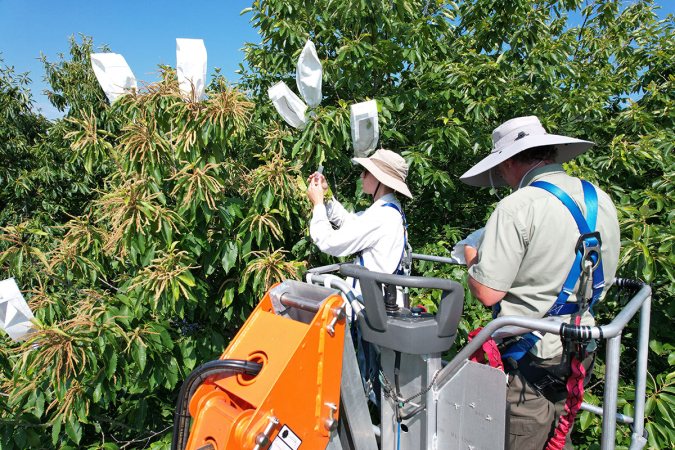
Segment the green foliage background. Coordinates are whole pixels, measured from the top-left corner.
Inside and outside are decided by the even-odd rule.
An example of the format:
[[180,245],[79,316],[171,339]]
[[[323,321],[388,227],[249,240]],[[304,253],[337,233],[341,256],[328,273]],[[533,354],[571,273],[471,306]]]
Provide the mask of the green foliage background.
[[[675,442],[675,349],[672,334],[674,281],[673,252],[674,33],[672,16],[658,21],[652,2],[477,0],[456,3],[437,0],[304,0],[256,0],[246,12],[262,37],[259,44],[246,44],[246,61],[239,84],[231,85],[218,75],[209,82],[208,99],[198,103],[181,99],[172,67],[162,67],[162,80],[108,106],[90,68],[88,54],[95,48],[91,38],[72,39],[69,55],[56,62],[44,61],[52,103],[66,115],[52,123],[31,110],[30,79],[3,66],[0,71],[0,158],[7,162],[0,175],[0,265],[3,277],[15,276],[36,315],[38,332],[20,345],[4,337],[0,351],[0,448],[165,448],[169,443],[173,408],[180,382],[198,364],[217,357],[269,284],[286,277],[299,278],[304,268],[329,261],[312,246],[306,232],[310,209],[304,195],[304,179],[321,163],[340,198],[355,208],[366,204],[350,162],[349,104],[375,98],[380,108],[381,146],[401,151],[411,165],[410,185],[416,199],[405,202],[413,247],[417,252],[447,255],[455,241],[484,223],[496,199],[488,191],[463,186],[457,177],[489,150],[491,129],[515,115],[538,114],[549,131],[595,141],[594,150],[566,165],[569,172],[601,185],[617,202],[623,235],[620,276],[644,279],[654,287],[647,413],[650,448],[670,448]],[[292,130],[281,121],[266,97],[267,88],[281,79],[293,87],[296,61],[307,38],[314,40],[324,68],[323,101],[303,131]],[[619,406],[631,413],[636,327],[625,330]],[[600,432],[599,419],[583,412],[573,438],[579,448],[596,448]],[[460,336],[489,319],[486,310],[468,297]],[[419,265],[416,272],[465,280],[464,269]],[[613,294],[604,304],[601,320],[609,320],[624,300]],[[603,385],[599,378],[585,400],[598,404]],[[618,445],[627,447],[631,430],[619,426]],[[432,307],[435,299],[420,291],[418,300]]]

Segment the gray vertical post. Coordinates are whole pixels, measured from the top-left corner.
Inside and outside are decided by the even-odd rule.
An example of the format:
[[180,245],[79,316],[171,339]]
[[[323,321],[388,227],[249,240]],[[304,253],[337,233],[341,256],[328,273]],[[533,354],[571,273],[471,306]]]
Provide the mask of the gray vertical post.
[[[333,435],[340,446],[340,450],[377,450],[377,444],[367,404],[367,398],[364,392],[356,357],[354,346],[351,336],[350,327],[346,325],[344,342],[342,376],[341,381],[341,396],[340,420],[338,426],[338,433]],[[330,446],[326,450],[333,450]],[[351,326],[357,326],[353,322]]]
[[636,374],[634,416],[634,421],[631,448],[643,448],[646,442],[643,436],[644,432],[644,416],[648,352],[651,300],[651,296],[646,299],[641,308],[640,319],[638,348]]
[[[437,392],[434,386],[427,391],[425,396],[426,410],[425,424],[426,444],[425,448],[428,450],[435,450],[435,443],[437,432]],[[430,387],[437,372],[442,369],[442,362],[440,354],[432,354],[426,356],[427,367],[426,380],[425,386]]]
[[601,450],[614,450],[615,446],[617,398],[621,334],[607,340],[606,360],[605,383],[603,410],[602,431]]
[[331,434],[329,441],[327,445],[326,450],[343,450],[343,447],[340,438],[339,434],[337,431],[333,431]]

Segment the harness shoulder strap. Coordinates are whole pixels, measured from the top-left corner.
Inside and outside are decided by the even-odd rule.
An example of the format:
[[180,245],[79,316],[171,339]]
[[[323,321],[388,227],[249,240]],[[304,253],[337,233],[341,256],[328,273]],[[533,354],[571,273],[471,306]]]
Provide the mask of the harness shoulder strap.
[[[584,196],[584,200],[587,214],[585,218],[576,202],[568,194],[558,187],[546,181],[536,181],[529,185],[543,189],[555,196],[568,209],[575,221],[584,243],[600,247],[600,242],[594,233],[597,221],[598,203],[597,193],[593,185],[585,180],[581,180]],[[570,315],[578,312],[580,304],[576,303],[568,303],[569,296],[574,292],[574,288],[581,275],[583,260],[583,252],[577,248],[574,261],[555,302],[544,316]],[[539,337],[532,333],[527,334],[503,351],[502,358],[505,360],[509,358],[518,361],[539,341]],[[599,298],[604,287],[604,275],[602,267],[602,260],[600,259],[596,268],[593,272],[593,292],[590,304],[590,311]],[[498,303],[493,311],[499,312]]]
[[388,202],[381,205],[384,207],[390,207],[396,210],[401,215],[403,224],[404,232],[404,243],[403,248],[399,262],[396,269],[395,274],[404,274],[402,263],[405,255],[405,251],[407,247],[408,242],[407,241],[407,223],[405,215],[400,207],[396,204],[392,202]]
[[[598,203],[597,193],[593,185],[587,181],[581,180],[587,213],[585,217],[576,203],[568,194],[553,184],[543,181],[537,181],[529,185],[543,189],[554,195],[570,212],[576,223],[584,243],[589,246],[595,246],[600,247],[599,235],[594,235],[597,221]],[[575,303],[567,303],[569,296],[574,292],[574,288],[583,268],[582,266],[583,252],[577,248],[574,262],[560,292],[556,301],[546,314],[547,316],[572,314],[578,311],[579,305]],[[602,266],[602,261],[597,253],[590,257],[599,264],[593,272],[593,292],[590,307],[592,308],[599,298],[604,287],[604,272]]]
[[[396,210],[401,215],[403,223],[404,229],[404,245],[400,260],[394,273],[397,274],[402,274],[401,263],[402,263],[407,245],[407,224],[406,220],[405,215],[401,209],[398,205],[392,202],[388,202],[381,205],[384,207],[390,207]],[[364,261],[361,251],[358,254],[358,261],[359,265],[364,266]],[[352,287],[355,288],[357,280],[354,278]]]

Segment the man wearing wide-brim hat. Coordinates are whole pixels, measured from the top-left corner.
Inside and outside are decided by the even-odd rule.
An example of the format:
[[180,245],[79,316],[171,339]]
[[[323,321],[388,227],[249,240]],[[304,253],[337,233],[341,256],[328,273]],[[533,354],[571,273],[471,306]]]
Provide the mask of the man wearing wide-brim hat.
[[[487,223],[482,237],[476,247],[466,246],[464,250],[469,274],[468,284],[474,296],[500,316],[513,315],[533,317],[558,316],[561,321],[594,325],[593,317],[583,303],[586,296],[581,294],[579,276],[571,275],[571,268],[575,263],[577,242],[580,237],[580,227],[571,208],[549,189],[563,191],[579,209],[590,227],[601,235],[600,255],[602,272],[593,272],[594,298],[600,299],[612,283],[617,267],[620,243],[616,210],[609,196],[598,188],[566,174],[560,163],[570,160],[592,146],[592,142],[547,133],[536,116],[512,118],[495,129],[492,136],[493,146],[491,153],[462,175],[461,181],[474,186],[510,186],[514,191],[499,202]],[[567,394],[564,383],[570,366],[561,367],[562,346],[560,336],[534,333],[530,342],[520,338],[505,342],[500,347],[508,377],[507,401],[509,408],[508,429],[509,449],[543,449],[554,432],[555,423],[562,410]],[[513,351],[515,343],[525,344],[520,355]],[[588,370],[592,357],[583,360],[583,366]],[[593,190],[597,196],[597,214],[593,201]],[[570,285],[574,286],[565,293],[561,287]],[[545,386],[554,379],[559,381]]]
[[[395,194],[397,192],[409,198],[413,198],[405,182],[408,171],[408,165],[402,156],[390,150],[380,149],[367,158],[352,158],[353,162],[364,167],[361,175],[363,192],[373,196],[373,204],[364,211],[356,213],[348,212],[334,197],[324,205],[324,196],[328,186],[323,175],[319,173],[312,174],[309,179],[308,197],[314,206],[310,227],[310,235],[320,250],[334,256],[357,255],[355,262],[373,271],[388,273],[395,273],[401,268],[403,253],[407,243],[405,217],[400,203]],[[354,286],[358,292],[358,283],[354,283]]]

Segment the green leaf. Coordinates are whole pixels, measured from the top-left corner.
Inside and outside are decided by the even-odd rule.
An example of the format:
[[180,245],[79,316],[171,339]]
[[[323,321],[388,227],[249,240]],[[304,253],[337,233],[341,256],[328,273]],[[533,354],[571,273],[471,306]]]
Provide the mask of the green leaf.
[[226,289],[225,288],[223,295],[221,303],[222,303],[223,307],[228,308],[231,306],[234,299],[235,292],[235,288],[234,287],[230,287]]
[[580,416],[580,422],[581,428],[582,430],[586,430],[592,423],[593,422],[593,418],[590,412],[586,411],[583,411]]
[[134,345],[134,349],[133,356],[136,363],[138,367],[141,372],[145,369],[146,363],[146,347],[144,344],[136,342]]
[[34,413],[39,419],[42,415],[44,411],[44,407],[45,401],[44,393],[41,391],[37,391],[36,399],[35,404],[35,408]]
[[658,355],[662,355],[663,353],[663,344],[660,342],[656,340],[650,340],[649,345],[650,349],[656,353]]
[[237,261],[238,251],[238,247],[236,241],[228,241],[223,247],[223,251],[221,260],[221,264],[226,274],[228,274],[235,265]]
[[62,422],[59,420],[57,420],[53,423],[51,436],[52,438],[52,445],[56,446],[56,445],[59,440],[60,434],[61,434]]
[[26,432],[23,428],[16,428],[13,435],[13,440],[17,447],[18,448],[25,448],[27,447],[26,443],[27,439]]
[[172,357],[169,363],[165,368],[164,375],[166,380],[165,387],[169,389],[173,389],[177,385],[178,381],[178,363],[175,358]]
[[196,283],[192,273],[188,270],[179,275],[178,278],[186,285],[190,287],[195,287]]
[[102,387],[101,383],[97,383],[95,387],[93,392],[92,399],[94,403],[98,403],[100,401],[102,394]]
[[263,196],[263,208],[267,211],[270,209],[274,200],[274,195],[272,190],[268,188],[265,192]]
[[118,358],[117,354],[113,352],[112,351],[106,361],[106,378],[109,380],[114,376],[117,368],[117,364]]
[[675,423],[671,414],[674,413],[669,406],[662,401],[657,401],[657,407],[661,415],[666,421],[671,429],[675,427]]
[[79,444],[82,436],[82,429],[81,424],[77,421],[77,417],[72,414],[66,422],[66,433],[71,440],[76,444]]

